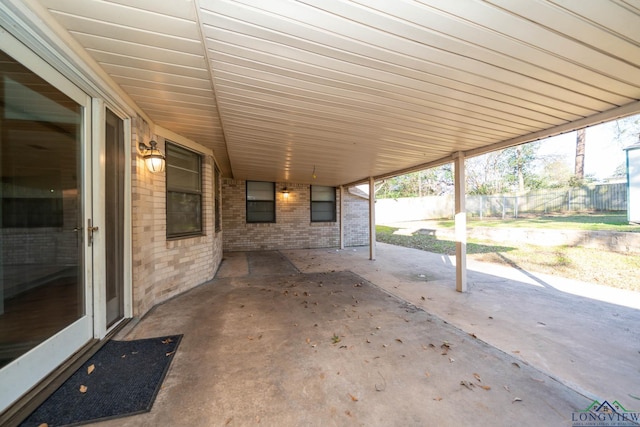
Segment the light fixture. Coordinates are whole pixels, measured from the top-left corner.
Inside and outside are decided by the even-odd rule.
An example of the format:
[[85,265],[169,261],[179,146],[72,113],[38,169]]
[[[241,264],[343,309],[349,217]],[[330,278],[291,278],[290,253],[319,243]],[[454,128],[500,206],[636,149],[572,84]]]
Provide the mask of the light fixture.
[[290,191],[287,187],[284,187],[283,191],[282,189],[283,197],[286,199],[288,199]]
[[155,173],[163,172],[165,168],[165,157],[160,151],[157,147],[157,141],[151,140],[147,146],[144,142],[139,142],[139,149],[142,155],[145,162],[147,168],[150,172]]

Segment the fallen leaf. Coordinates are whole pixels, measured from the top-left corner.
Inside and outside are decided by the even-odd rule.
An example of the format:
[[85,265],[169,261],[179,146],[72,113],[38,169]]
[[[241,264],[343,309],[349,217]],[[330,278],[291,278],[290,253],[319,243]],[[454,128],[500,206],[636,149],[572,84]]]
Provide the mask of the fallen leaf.
[[352,417],[352,415],[350,411],[348,410],[346,410],[345,413],[347,416]]
[[424,296],[421,296],[421,300],[425,301],[426,300]]
[[477,337],[475,333],[470,333],[469,335],[472,337],[477,339]]
[[437,397],[432,399],[435,401],[441,401],[442,399],[442,397]]
[[306,343],[308,344],[312,343],[311,342],[310,338],[306,338]]
[[366,342],[367,343],[371,343],[371,342],[367,337]]
[[479,374],[475,373],[473,375],[479,383],[480,381],[481,383],[481,378]]
[[48,424],[47,423],[43,423],[38,426],[39,427],[48,427]]
[[461,385],[473,391],[474,384],[470,382],[462,380],[461,382],[460,380],[460,385]]
[[520,368],[520,365],[518,363],[514,362],[512,362],[512,366],[513,365],[518,368]]
[[171,352],[168,352],[164,355],[167,357],[173,355],[175,352],[175,350]]
[[401,339],[397,338],[394,340],[400,343],[404,343],[403,342]]
[[516,351],[512,351],[512,353],[518,354],[521,352],[518,350],[514,350]]
[[83,385],[82,384],[79,388],[80,393],[86,393],[88,389],[87,386]]
[[452,363],[456,360],[450,357],[449,358],[450,363]]
[[522,399],[518,397],[517,397],[513,399],[512,403],[517,402],[523,401],[522,400]]
[[353,395],[349,393],[350,394],[348,394],[352,401],[357,402],[358,400],[358,398]]
[[163,344],[167,344],[172,342],[174,341],[170,338],[168,338],[162,341]]
[[94,364],[90,365],[87,369],[87,374],[90,375],[95,369],[95,365]]
[[491,390],[491,387],[486,385],[481,385],[480,387],[483,389],[489,391],[487,390]]
[[233,419],[233,417],[231,417],[227,419],[225,423],[225,425],[229,425]]
[[510,390],[508,386],[506,385],[503,386],[506,391],[510,392]]
[[425,375],[426,377],[430,377],[432,375],[427,371],[426,370]]

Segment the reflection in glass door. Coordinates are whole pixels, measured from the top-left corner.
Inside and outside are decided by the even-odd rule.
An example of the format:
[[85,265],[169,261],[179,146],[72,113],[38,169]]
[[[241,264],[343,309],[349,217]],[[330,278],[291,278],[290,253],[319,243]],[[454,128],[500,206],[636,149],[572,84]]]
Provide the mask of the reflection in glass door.
[[124,199],[125,159],[124,122],[107,108],[106,112],[105,165],[106,178],[105,199],[106,281],[106,327],[111,326],[118,320],[124,317]]
[[63,92],[38,76],[4,51],[0,51],[0,226],[0,411],[90,339],[92,334],[86,290],[85,258],[90,252],[86,251],[83,234],[85,218],[84,203],[86,192],[83,150],[86,110],[89,103],[86,95],[67,82]]

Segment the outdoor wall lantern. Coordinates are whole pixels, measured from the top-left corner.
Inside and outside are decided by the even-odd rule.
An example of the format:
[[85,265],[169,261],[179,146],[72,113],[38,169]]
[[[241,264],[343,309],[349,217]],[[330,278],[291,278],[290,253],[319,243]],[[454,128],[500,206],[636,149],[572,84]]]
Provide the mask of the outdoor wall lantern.
[[157,147],[157,141],[151,140],[147,146],[144,142],[139,142],[139,149],[145,162],[147,168],[150,172],[155,173],[159,173],[164,171],[165,167],[165,157],[160,151]]
[[286,186],[282,191],[284,199],[288,199],[290,191]]

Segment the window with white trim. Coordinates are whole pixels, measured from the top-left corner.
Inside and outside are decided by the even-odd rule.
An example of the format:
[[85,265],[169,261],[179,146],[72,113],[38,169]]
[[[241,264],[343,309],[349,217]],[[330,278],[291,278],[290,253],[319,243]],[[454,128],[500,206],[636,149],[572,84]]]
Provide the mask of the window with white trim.
[[166,218],[167,222],[166,226],[168,238],[177,238],[203,234],[202,221],[202,177],[201,156],[197,153],[167,141],[166,146],[166,185],[167,197]]
[[276,222],[275,213],[275,183],[271,182],[253,181],[246,181],[246,223],[272,223]]
[[311,189],[311,222],[336,222],[336,191],[335,187],[317,186],[312,184]]

